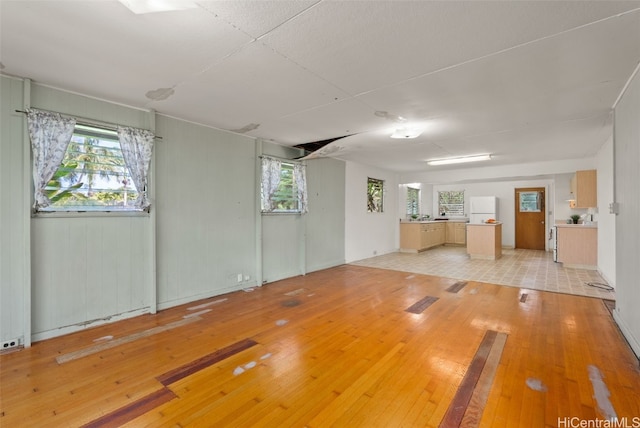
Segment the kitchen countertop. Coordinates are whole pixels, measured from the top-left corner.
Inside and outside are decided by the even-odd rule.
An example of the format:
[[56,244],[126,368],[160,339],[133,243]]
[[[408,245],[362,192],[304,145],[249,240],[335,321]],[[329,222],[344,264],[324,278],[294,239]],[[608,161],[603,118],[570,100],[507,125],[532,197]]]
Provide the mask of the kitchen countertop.
[[434,224],[441,223],[447,223],[451,222],[464,223],[468,223],[469,219],[448,219],[446,220],[414,220],[410,221],[406,220],[401,220],[400,224],[421,224],[436,223]]
[[555,225],[556,227],[565,228],[597,228],[597,224],[564,224],[560,223]]
[[493,226],[502,225],[502,222],[498,221],[494,223],[469,223],[468,226]]

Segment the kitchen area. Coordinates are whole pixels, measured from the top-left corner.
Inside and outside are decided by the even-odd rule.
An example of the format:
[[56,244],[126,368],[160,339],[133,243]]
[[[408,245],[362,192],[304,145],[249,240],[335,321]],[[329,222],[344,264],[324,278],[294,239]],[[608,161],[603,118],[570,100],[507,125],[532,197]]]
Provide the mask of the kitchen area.
[[[400,220],[400,251],[418,253],[441,245],[465,247],[469,258],[496,260],[501,257],[503,248],[516,248],[516,218],[519,207],[514,188],[531,186],[531,182],[493,183],[492,188],[498,196],[486,196],[480,191],[487,191],[490,186],[468,184],[461,190],[465,192],[463,205],[457,210],[441,210],[440,196],[459,186],[433,186],[422,189],[433,192],[425,195],[431,202],[428,212],[437,214],[433,217],[428,214],[408,215]],[[553,254],[554,261],[569,267],[588,269],[598,269],[597,170],[581,170],[574,173],[558,176],[556,180],[533,182],[545,191],[540,208],[543,219],[543,248]]]
[[[425,216],[410,216],[400,222],[400,252],[421,252],[437,246],[444,245],[466,246],[467,252],[471,258],[496,259],[500,258],[502,253],[502,223],[497,221],[498,203],[498,198],[494,196],[487,196],[483,197],[470,197],[468,204],[470,209],[469,216],[447,216],[449,205],[439,204],[442,210],[439,216],[432,219],[429,215]],[[459,208],[455,213],[460,214]]]
[[572,214],[566,221],[558,220],[552,229],[552,248],[554,260],[566,267],[595,270],[598,266],[598,237],[597,222],[592,219],[597,210],[597,170],[582,170],[575,173],[570,182],[570,198],[566,201],[572,210],[582,209],[587,211],[581,214]]

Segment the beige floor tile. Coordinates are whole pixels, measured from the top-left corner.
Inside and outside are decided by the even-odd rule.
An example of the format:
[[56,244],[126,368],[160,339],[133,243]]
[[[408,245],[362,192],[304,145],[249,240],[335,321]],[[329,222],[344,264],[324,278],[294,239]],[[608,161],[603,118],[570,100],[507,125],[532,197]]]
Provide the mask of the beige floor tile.
[[446,277],[455,279],[486,282],[502,285],[608,299],[615,300],[615,291],[605,290],[608,285],[597,271],[571,268],[564,268],[561,264],[553,262],[552,253],[543,251],[514,249],[503,249],[503,256],[498,260],[471,260],[463,247],[441,246],[417,254],[396,252],[354,262],[352,264],[357,265]]

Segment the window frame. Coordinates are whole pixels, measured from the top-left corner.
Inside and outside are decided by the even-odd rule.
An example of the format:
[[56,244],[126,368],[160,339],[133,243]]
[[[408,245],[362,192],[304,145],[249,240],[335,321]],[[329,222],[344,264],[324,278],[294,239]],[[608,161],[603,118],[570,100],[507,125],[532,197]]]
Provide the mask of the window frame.
[[[260,213],[263,215],[300,215],[305,214],[303,199],[304,197],[298,187],[299,183],[296,177],[295,172],[297,165],[304,165],[304,163],[295,160],[283,159],[267,155],[264,155],[265,158],[270,158],[279,161],[280,165],[280,180],[278,184],[278,190],[274,194],[282,191],[280,189],[283,184],[283,171],[291,171],[290,184],[290,189],[289,193],[293,196],[290,200],[295,200],[295,209],[280,209],[274,208],[272,211],[264,207],[270,205],[265,202],[265,196],[263,187],[263,183],[260,183],[261,188],[260,203]],[[260,167],[263,168],[264,164]]]
[[[420,188],[418,188],[407,186],[406,214],[409,216],[418,215],[420,214]],[[415,197],[411,195],[414,193]]]
[[[444,215],[448,217],[464,217],[465,211],[465,190],[444,190],[437,192],[438,197],[437,202],[438,212],[438,216],[441,216],[444,211]],[[461,195],[462,199],[462,202],[443,204],[441,202],[442,198],[442,194],[449,194],[450,199],[454,193],[458,196]],[[456,206],[459,208],[452,214],[452,209],[448,208],[451,206]]]
[[[134,207],[130,204],[128,209],[122,209],[115,205],[102,205],[88,206],[76,205],[71,207],[57,206],[52,202],[49,206],[32,211],[32,216],[37,217],[89,217],[138,216],[149,216],[149,211]],[[73,140],[77,138],[94,138],[100,140],[115,142],[119,145],[116,150],[120,155],[116,157],[122,157],[122,148],[115,127],[110,125],[95,123],[90,123],[78,120],[75,125],[73,134],[65,153],[65,157],[48,184],[54,180],[59,172],[64,167],[63,163],[68,160],[68,151],[73,149],[74,145],[79,143]],[[123,169],[123,174],[119,174],[126,178],[130,187],[128,191],[137,196],[138,192],[131,178],[131,172],[129,168],[123,160],[121,165],[116,166]],[[87,144],[85,139],[81,144]],[[105,148],[101,145],[97,146],[101,148]],[[119,175],[115,172],[114,177]],[[135,197],[129,200],[134,201]],[[56,189],[47,189],[51,191]]]
[[[385,185],[384,187],[385,180],[367,177],[367,212],[372,213],[384,213]],[[379,190],[380,195],[378,197],[375,193],[375,189]],[[376,204],[376,200],[378,200],[380,204]]]
[[277,193],[282,192],[281,187],[283,187],[283,173],[286,171],[291,171],[291,180],[290,184],[284,184],[290,187],[290,192],[293,197],[289,199],[281,199],[285,202],[289,200],[294,201],[296,208],[292,209],[276,209],[263,213],[272,214],[301,214],[301,203],[300,199],[298,195],[298,190],[294,175],[294,162],[281,161],[280,180]]

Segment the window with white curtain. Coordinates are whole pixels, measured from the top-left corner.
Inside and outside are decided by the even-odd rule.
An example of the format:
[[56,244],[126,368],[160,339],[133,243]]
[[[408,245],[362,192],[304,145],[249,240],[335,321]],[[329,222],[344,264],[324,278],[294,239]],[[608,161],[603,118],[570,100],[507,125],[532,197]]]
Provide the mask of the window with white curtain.
[[146,196],[147,178],[154,135],[150,131],[119,127],[115,129],[93,125],[77,123],[74,119],[64,118],[56,113],[31,110],[27,112],[31,142],[34,154],[34,179],[35,195],[34,212],[141,211],[150,207]]
[[289,162],[275,158],[263,156],[262,161],[261,202],[261,209],[263,213],[307,213],[306,171],[306,168],[304,164],[297,162]]

